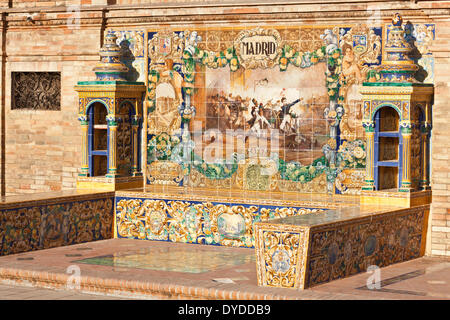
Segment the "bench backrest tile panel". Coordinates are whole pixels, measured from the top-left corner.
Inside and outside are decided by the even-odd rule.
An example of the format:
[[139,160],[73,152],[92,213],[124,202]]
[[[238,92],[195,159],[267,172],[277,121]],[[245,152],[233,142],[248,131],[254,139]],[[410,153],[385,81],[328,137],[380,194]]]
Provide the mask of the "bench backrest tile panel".
[[294,206],[264,205],[240,203],[182,200],[116,197],[116,230],[118,238],[130,238],[150,240],[157,240],[203,244],[246,247],[254,247],[253,224],[257,222],[284,217],[324,211],[329,209],[321,208]]

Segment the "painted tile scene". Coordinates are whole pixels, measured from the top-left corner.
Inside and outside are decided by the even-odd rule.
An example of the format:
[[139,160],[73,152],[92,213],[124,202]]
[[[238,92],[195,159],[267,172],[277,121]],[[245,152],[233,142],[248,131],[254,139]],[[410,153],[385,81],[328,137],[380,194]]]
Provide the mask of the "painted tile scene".
[[[380,80],[379,66],[382,60],[383,29],[360,25],[352,27],[254,27],[223,29],[167,30],[149,33],[148,95],[146,103],[148,116],[146,184],[185,186],[187,190],[202,188],[211,189],[341,194],[359,194],[364,182],[366,162],[366,144],[363,123],[364,114],[370,111],[363,108],[363,98],[358,88],[364,82],[375,82]],[[409,37],[420,29],[428,34],[427,41],[434,39],[434,26],[409,25]],[[427,65],[428,70],[423,69],[429,83],[433,70]],[[423,45],[421,63],[430,56]],[[389,176],[390,169],[382,172]]]

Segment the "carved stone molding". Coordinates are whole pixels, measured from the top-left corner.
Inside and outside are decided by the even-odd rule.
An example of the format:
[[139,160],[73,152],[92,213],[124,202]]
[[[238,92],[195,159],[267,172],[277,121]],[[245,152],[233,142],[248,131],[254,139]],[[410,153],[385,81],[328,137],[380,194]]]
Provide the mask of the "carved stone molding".
[[[302,7],[283,8],[287,10],[283,12],[261,13],[244,12],[226,13],[226,6],[221,5],[212,6],[211,10],[223,8],[225,13],[207,12],[203,14],[197,14],[193,12],[198,5],[190,6],[185,8],[186,12],[182,16],[175,8],[169,7],[164,10],[160,7],[156,7],[149,5],[133,6],[133,16],[127,11],[128,16],[119,16],[117,11],[118,7],[81,8],[82,15],[79,21],[81,26],[102,24],[104,19],[108,27],[113,27],[124,24],[143,24],[181,22],[210,21],[226,21],[277,20],[305,20],[326,21],[330,22],[331,20],[342,21],[343,18],[356,20],[367,19],[371,17],[372,12],[365,10],[354,10],[336,11],[336,8],[330,8],[331,11],[309,11],[299,12]],[[434,9],[418,8],[412,9],[406,8],[388,9],[380,8],[380,18],[386,22],[392,17],[393,13],[400,11],[406,20],[413,16],[415,20],[421,19],[425,19],[429,20],[430,15],[436,17],[448,15],[449,9]],[[31,22],[21,17],[17,17],[7,16],[7,23],[9,27],[24,27],[57,26],[67,24],[67,19],[57,18],[47,18],[43,17]],[[98,13],[101,10],[103,17],[92,17],[88,18],[84,16],[87,12],[92,13]],[[149,8],[154,12],[151,16],[145,14]],[[22,13],[26,14],[29,10],[24,9]],[[10,14],[19,14],[19,12],[15,11]],[[270,6],[270,4],[266,4],[261,7]],[[48,12],[54,12],[54,10],[49,9]]]
[[[32,22],[20,20],[7,21],[6,24],[7,22],[8,27],[27,27],[50,26],[54,26],[67,25],[68,21],[67,19],[56,19],[52,20],[37,20]],[[94,19],[79,19],[77,23],[84,26],[93,25],[100,25],[104,22],[102,18],[96,18]]]
[[[176,15],[157,15],[142,17],[107,17],[107,21],[108,25],[134,24],[158,23],[166,22],[175,22],[180,21],[184,22],[207,21],[230,21],[273,20],[305,20],[328,21],[332,20],[341,21],[346,18],[358,20],[370,18],[372,13],[368,11],[355,11],[340,12],[338,11],[329,12],[325,11],[311,12],[285,12],[263,13],[253,13],[213,14],[208,14],[200,15],[196,14]],[[402,15],[406,17],[410,15],[415,17],[416,21],[418,17],[429,18],[419,10],[402,10]],[[395,10],[380,11],[380,17],[384,22],[388,22],[392,16]]]

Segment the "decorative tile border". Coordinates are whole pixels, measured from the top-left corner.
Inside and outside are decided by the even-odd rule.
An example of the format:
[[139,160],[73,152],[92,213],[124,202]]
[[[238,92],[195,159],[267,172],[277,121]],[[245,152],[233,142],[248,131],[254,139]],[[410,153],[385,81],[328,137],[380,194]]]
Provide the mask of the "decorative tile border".
[[123,197],[116,197],[116,232],[118,238],[129,238],[151,240],[157,240],[188,243],[206,244],[254,248],[253,223],[261,221],[267,221],[273,219],[310,213],[326,211],[327,208],[277,206],[250,204],[246,202],[236,203],[228,203],[204,201],[184,201],[176,199],[131,198]]
[[[115,193],[116,197],[135,198],[139,198],[173,200],[198,201],[203,202],[215,202],[239,204],[244,203],[250,205],[258,205],[288,207],[309,207],[329,209],[352,205],[359,205],[359,197],[353,198],[353,202],[346,200],[339,202],[334,198],[330,201],[324,201],[325,195],[321,196],[321,201],[291,200],[293,195],[293,194],[274,193],[277,195],[286,199],[279,199],[275,198],[269,199],[260,197],[260,192],[256,193],[253,193],[253,196],[243,197],[241,192],[239,191],[230,192],[229,196],[223,195],[227,192],[220,192],[216,195],[207,195],[213,192],[217,192],[217,190],[211,189],[195,189],[195,192],[191,193],[187,192],[188,193],[181,192],[182,188],[171,191],[166,191],[163,189],[158,192],[148,192],[118,191]],[[313,197],[312,194],[297,194],[297,198],[304,198]],[[317,198],[317,195],[313,196]]]

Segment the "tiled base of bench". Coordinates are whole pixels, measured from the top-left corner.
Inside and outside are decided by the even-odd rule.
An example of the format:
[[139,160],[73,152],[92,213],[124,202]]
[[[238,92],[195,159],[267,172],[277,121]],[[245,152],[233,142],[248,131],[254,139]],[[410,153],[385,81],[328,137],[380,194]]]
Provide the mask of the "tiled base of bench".
[[[369,266],[383,267],[396,263],[418,258],[424,254],[429,205],[412,208],[394,210],[324,223],[312,224],[308,226],[302,225],[289,224],[289,218],[255,224],[256,251],[257,257],[258,285],[267,286],[303,289],[334,280],[347,277],[367,270]],[[325,215],[333,214],[329,210]]]

